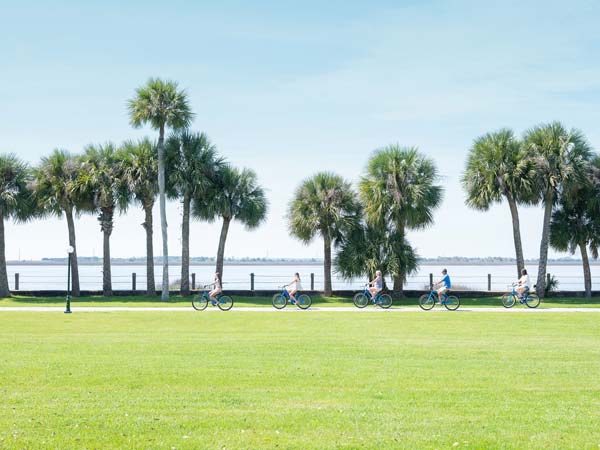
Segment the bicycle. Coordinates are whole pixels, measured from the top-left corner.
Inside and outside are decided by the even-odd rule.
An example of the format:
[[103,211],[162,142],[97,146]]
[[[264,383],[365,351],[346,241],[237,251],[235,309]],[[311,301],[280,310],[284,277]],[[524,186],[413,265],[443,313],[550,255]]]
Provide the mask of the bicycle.
[[373,299],[371,293],[368,289],[369,284],[364,285],[364,291],[358,293],[354,295],[353,300],[355,306],[359,308],[364,308],[368,305],[370,301],[374,304],[384,309],[387,309],[391,307],[393,302],[392,297],[388,294],[378,292]]
[[234,302],[232,297],[222,294],[218,294],[215,296],[215,300],[211,300],[210,297],[209,292],[206,288],[213,285],[203,285],[204,292],[200,295],[194,296],[192,299],[192,305],[195,310],[201,311],[207,308],[209,302],[214,306],[216,306],[223,311],[229,311],[233,306]]
[[536,293],[530,293],[529,290],[523,292],[521,299],[518,297],[518,293],[516,289],[517,284],[513,282],[513,284],[509,286],[511,288],[511,292],[503,295],[501,299],[502,303],[505,308],[510,308],[514,306],[518,300],[520,304],[524,304],[530,308],[536,308],[540,305],[540,300]]
[[291,299],[291,296],[287,290],[285,286],[280,286],[282,292],[273,296],[272,301],[272,305],[277,309],[282,309],[286,307],[288,303],[295,304],[299,309],[305,310],[309,308],[312,304],[312,300],[310,296],[306,294],[302,294],[298,295],[296,292],[296,300]]
[[[423,294],[419,299],[419,306],[424,310],[430,310],[434,307],[436,303],[440,303],[437,291],[431,288],[429,294]],[[445,306],[446,309],[454,311],[460,306],[460,300],[456,296],[448,294],[448,290],[442,294],[441,304]]]

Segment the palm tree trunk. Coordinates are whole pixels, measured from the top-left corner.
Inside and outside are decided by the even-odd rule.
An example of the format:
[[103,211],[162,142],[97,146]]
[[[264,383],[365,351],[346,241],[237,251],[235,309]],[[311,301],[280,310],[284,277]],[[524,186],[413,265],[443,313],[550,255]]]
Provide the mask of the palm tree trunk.
[[585,241],[579,244],[582,258],[584,277],[585,294],[586,298],[591,298],[591,288],[592,290],[591,273],[589,259]]
[[324,296],[331,296],[332,294],[331,267],[332,267],[331,254],[331,239],[327,231],[324,235]]
[[113,213],[109,210],[103,210],[100,215],[99,219],[101,224],[101,229],[103,233],[103,294],[106,298],[112,296],[112,285],[110,251],[110,236],[112,232],[113,224]]
[[218,249],[217,255],[216,270],[221,276],[221,283],[223,279],[223,266],[225,246],[226,240],[231,219],[224,217],[223,220]]
[[521,235],[520,230],[520,223],[518,210],[516,202],[512,196],[507,196],[507,198],[510,209],[512,220],[514,242],[517,266],[517,279],[521,278],[521,272],[525,267],[522,245]]
[[540,298],[544,298],[545,296],[546,277],[549,240],[549,231],[554,199],[554,192],[548,192],[545,197],[545,205],[543,226],[540,247],[540,252],[536,293],[537,293]]
[[190,207],[191,199],[189,194],[185,192],[183,200],[182,237],[181,280],[181,295],[186,296],[190,296],[189,275],[189,266],[190,262],[189,247],[189,236],[190,214]]
[[146,251],[147,255],[146,260],[146,294],[150,296],[155,296],[156,292],[154,272],[153,234],[153,212],[152,212],[154,201],[144,204],[145,220],[142,225],[146,232]]
[[161,222],[162,244],[162,292],[161,297],[162,301],[169,301],[169,273],[168,250],[168,237],[167,228],[166,205],[165,182],[164,144],[164,134],[165,130],[164,125],[161,125],[159,130],[158,149],[158,177],[159,191],[160,213]]
[[10,297],[11,295],[8,280],[6,260],[5,253],[5,239],[4,216],[0,210],[0,298]]
[[403,281],[401,275],[396,275],[398,276],[394,276],[393,287],[393,294],[396,296],[400,298],[404,296],[403,293]]
[[71,280],[72,296],[76,297],[80,297],[80,284],[78,268],[78,262],[76,246],[76,241],[75,228],[72,208],[65,211],[67,221],[68,229],[69,245],[75,250],[68,256],[71,260]]

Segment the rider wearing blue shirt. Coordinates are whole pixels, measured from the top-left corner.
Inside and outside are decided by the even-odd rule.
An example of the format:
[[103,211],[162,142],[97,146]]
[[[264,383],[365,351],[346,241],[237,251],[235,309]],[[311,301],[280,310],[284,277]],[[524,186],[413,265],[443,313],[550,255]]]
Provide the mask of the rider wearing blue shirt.
[[437,291],[438,297],[441,302],[442,300],[443,294],[447,292],[451,287],[451,281],[446,269],[443,269],[442,272],[443,278],[433,284],[437,285],[435,286],[442,285]]

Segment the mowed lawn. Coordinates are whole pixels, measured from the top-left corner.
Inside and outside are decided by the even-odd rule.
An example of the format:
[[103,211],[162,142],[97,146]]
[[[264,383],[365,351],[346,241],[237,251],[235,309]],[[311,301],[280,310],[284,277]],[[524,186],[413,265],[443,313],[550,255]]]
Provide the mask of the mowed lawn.
[[[109,297],[95,296],[72,298],[71,305],[73,310],[86,307],[101,307],[105,306],[120,307],[176,307],[191,308],[191,297],[184,297],[177,295],[172,295],[169,302],[162,302],[159,297],[150,297],[142,295],[136,296],[119,296]],[[0,307],[31,307],[40,306],[65,307],[65,297],[57,296],[22,296],[16,295],[8,298],[0,298]],[[540,309],[577,307],[578,308],[600,308],[600,297],[595,297],[588,299],[581,297],[551,297],[543,300],[539,307]],[[234,308],[253,307],[267,307],[272,308],[272,296],[245,296],[233,295],[234,303]],[[332,307],[345,307],[354,308],[352,297],[326,297],[319,295],[312,295],[313,307],[323,308]],[[480,298],[466,297],[460,295],[461,306],[465,308],[474,307],[502,307],[500,296]],[[418,308],[418,298],[412,297],[405,297],[400,299],[394,299],[393,307],[407,307]],[[522,309],[527,307],[517,303],[513,308]],[[288,305],[288,308],[295,309],[293,305]],[[373,309],[373,304],[368,307]]]
[[488,313],[381,313],[323,312],[288,314],[231,311],[227,313],[133,312],[75,314],[15,312],[0,312],[0,449],[106,449],[111,448],[188,449],[477,448],[549,448],[597,449],[600,444],[600,317],[599,313],[514,314]]

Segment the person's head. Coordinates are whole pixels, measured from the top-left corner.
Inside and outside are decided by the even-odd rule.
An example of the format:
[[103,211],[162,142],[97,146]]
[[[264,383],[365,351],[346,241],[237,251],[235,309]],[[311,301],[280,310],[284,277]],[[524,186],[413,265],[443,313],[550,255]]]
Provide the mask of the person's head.
[[521,274],[524,275],[522,276],[527,275],[527,271],[526,269],[522,269]]
[[443,275],[447,275],[447,270],[445,269],[443,269],[442,272]]
[[376,272],[376,276],[379,277],[381,277],[382,274],[380,270],[377,270]]
[[299,279],[300,279],[300,277],[299,273],[295,273],[295,277]]
[[219,279],[220,279],[220,274],[217,270],[215,273],[215,277]]

